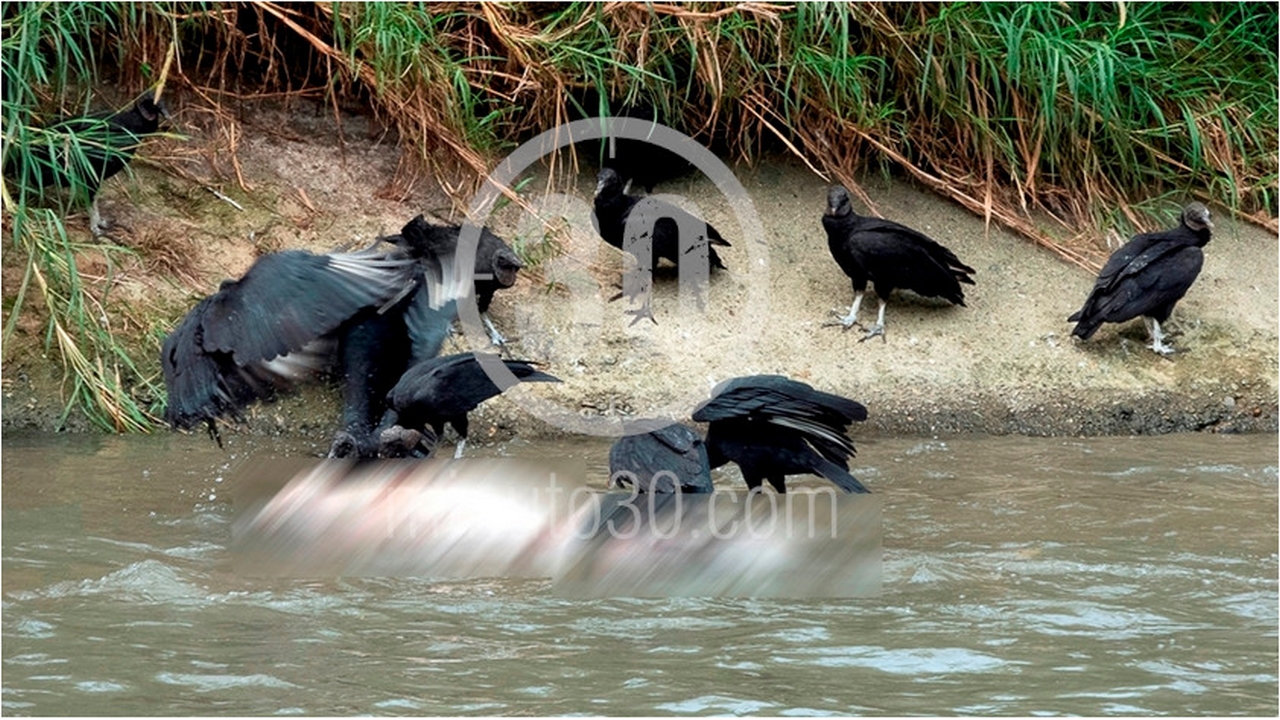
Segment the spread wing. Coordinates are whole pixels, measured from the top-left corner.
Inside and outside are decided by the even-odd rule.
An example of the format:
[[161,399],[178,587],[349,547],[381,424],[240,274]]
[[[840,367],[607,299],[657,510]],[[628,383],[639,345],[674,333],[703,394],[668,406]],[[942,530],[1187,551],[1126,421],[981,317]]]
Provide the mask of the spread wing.
[[286,251],[261,257],[240,280],[224,284],[220,291],[210,298],[202,320],[202,347],[207,351],[229,353],[238,366],[272,359],[301,349],[313,340],[331,332],[357,312],[367,307],[377,306],[395,296],[410,281],[411,261],[387,256],[363,253],[337,253],[330,255],[316,255],[303,251]]
[[215,418],[227,416],[242,420],[241,410],[255,400],[262,399],[324,369],[334,345],[327,335],[360,310],[374,307],[398,294],[409,281],[412,262],[366,251],[318,256],[303,251],[290,251],[261,257],[240,280],[225,282],[218,292],[200,301],[163,342],[161,358],[168,397],[166,418],[174,427],[189,428],[206,421],[212,430]]

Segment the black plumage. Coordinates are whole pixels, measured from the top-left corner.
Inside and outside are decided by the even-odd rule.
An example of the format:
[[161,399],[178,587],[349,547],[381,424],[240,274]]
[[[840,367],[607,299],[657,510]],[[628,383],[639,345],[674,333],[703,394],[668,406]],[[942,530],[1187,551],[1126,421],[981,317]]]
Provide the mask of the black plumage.
[[438,355],[457,317],[457,301],[469,279],[454,276],[454,244],[442,241],[420,215],[406,224],[399,234],[380,239],[397,247],[398,256],[413,260],[412,284],[402,299],[386,307],[362,311],[339,331],[339,361],[343,376],[343,400],[342,425],[331,445],[329,456],[335,458],[370,458],[390,455],[396,457],[413,454],[420,441],[425,448],[435,440],[411,437],[410,433],[389,437],[383,442],[380,423],[387,409],[387,395],[409,367]]
[[[651,193],[655,185],[693,172],[696,168],[682,152],[674,151],[658,140],[655,126],[664,124],[659,120],[660,110],[645,97],[611,98],[592,88],[585,88],[565,93],[564,117],[573,121],[590,119],[591,129],[604,132],[604,137],[578,143],[580,156],[587,156],[600,168],[608,167],[619,173],[624,180]],[[600,122],[605,117],[615,118],[612,126]],[[623,131],[632,137],[623,137]]]
[[696,262],[706,265],[710,269],[726,267],[713,246],[731,246],[713,226],[673,205],[652,197],[635,197],[625,194],[623,177],[609,167],[599,172],[593,205],[593,224],[602,239],[614,247],[631,252],[638,250],[637,243],[651,242],[648,263],[638,258],[641,267],[650,270],[656,269],[661,258],[679,266],[683,262]]
[[558,378],[537,370],[529,361],[503,360],[496,355],[463,353],[433,358],[416,364],[404,373],[388,395],[387,402],[389,408],[380,425],[383,431],[398,426],[408,429],[429,428],[437,438],[442,436],[445,424],[451,424],[461,439],[454,456],[461,456],[468,432],[467,414],[483,402],[502,393],[507,388],[500,388],[490,376],[485,364],[496,371],[499,363],[520,382],[559,382]]
[[708,493],[714,490],[710,475],[709,457],[703,439],[696,430],[682,424],[673,423],[650,432],[624,436],[618,439],[611,448],[609,457],[611,482],[621,487],[633,485],[640,492],[665,493],[681,492],[692,493]]
[[224,416],[243,421],[242,410],[253,401],[269,398],[276,392],[323,373],[331,364],[339,328],[364,311],[376,312],[376,308],[402,294],[410,284],[412,262],[372,250],[316,255],[299,249],[262,256],[240,279],[224,281],[217,292],[199,302],[163,342],[161,359],[168,397],[165,419],[175,428],[189,429],[204,422],[216,439],[216,420]]
[[866,408],[858,402],[836,395],[819,391],[806,384],[776,375],[756,375],[736,378],[720,383],[713,391],[712,398],[699,406],[691,417],[696,421],[709,423],[706,442],[711,467],[718,467],[730,461],[738,464],[749,489],[759,488],[766,479],[778,493],[786,492],[785,476],[795,474],[814,474],[822,476],[847,492],[865,493],[869,491],[849,473],[848,459],[856,453],[847,431],[852,422],[866,420]]
[[[378,456],[378,444],[375,428],[386,409],[385,399],[387,394],[410,364],[411,342],[402,308],[392,308],[385,312],[367,309],[347,323],[338,333],[338,365],[341,370],[343,399],[341,425],[331,445],[329,456],[336,458],[369,458]],[[401,301],[408,304],[412,299]]]
[[1183,209],[1178,227],[1168,230],[1137,235],[1111,255],[1101,271],[1091,292],[1081,309],[1067,319],[1077,323],[1071,333],[1082,339],[1089,339],[1103,322],[1120,323],[1141,316],[1146,324],[1152,341],[1149,347],[1159,354],[1170,354],[1174,349],[1165,344],[1160,324],[1167,321],[1175,305],[1186,293],[1200,273],[1204,258],[1202,249],[1210,240],[1213,226],[1207,206],[1194,201]]
[[124,169],[146,137],[159,131],[160,120],[168,114],[152,92],[148,91],[126,110],[98,113],[62,120],[44,129],[38,136],[39,140],[25,148],[25,152],[12,152],[5,158],[4,173],[26,187],[42,194],[59,187],[70,189],[75,196],[91,204],[91,229],[96,236],[102,233],[103,225],[97,210],[96,197],[101,184]]
[[343,400],[342,429],[335,437],[329,456],[367,458],[388,456],[379,435],[382,428],[379,423],[386,413],[388,395],[407,369],[417,363],[437,356],[449,334],[456,315],[456,299],[445,299],[442,306],[436,302],[427,286],[423,285],[402,302],[384,311],[364,311],[340,332],[339,352],[343,381]]
[[853,210],[848,191],[838,185],[829,190],[827,209],[822,219],[831,253],[839,266],[852,280],[854,299],[848,314],[838,321],[846,328],[856,324],[858,312],[868,281],[874,283],[879,302],[878,320],[862,339],[884,335],[884,314],[888,298],[894,289],[907,289],[926,297],[940,297],[961,307],[965,304],[961,283],[972,284],[974,269],[962,263],[952,251],[921,233],[889,220],[859,216]]
[[[518,278],[518,272],[525,267],[512,248],[501,238],[485,227],[481,227],[475,251],[473,280],[475,301],[492,342],[501,347],[507,340],[499,333],[488,315],[488,311],[496,292],[514,286]],[[416,238],[412,241],[431,254],[441,257],[456,256],[463,226],[454,224],[442,225],[430,224],[420,215],[402,230],[401,236]]]

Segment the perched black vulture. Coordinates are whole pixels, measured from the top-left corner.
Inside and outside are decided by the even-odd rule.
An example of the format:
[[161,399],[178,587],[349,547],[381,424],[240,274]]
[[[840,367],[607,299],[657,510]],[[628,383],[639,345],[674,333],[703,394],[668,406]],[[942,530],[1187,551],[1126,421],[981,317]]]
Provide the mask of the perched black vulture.
[[924,296],[943,298],[964,307],[964,296],[960,283],[975,284],[970,276],[975,270],[962,263],[952,251],[924,235],[892,221],[860,216],[853,211],[848,192],[843,186],[830,188],[827,209],[821,221],[828,237],[829,248],[838,265],[852,280],[854,299],[848,315],[840,318],[839,323],[846,328],[858,323],[857,316],[868,281],[874,282],[879,302],[878,320],[861,340],[884,335],[884,317],[887,300],[895,288],[907,289]]
[[[664,258],[678,266],[685,255],[697,262],[709,263],[709,269],[726,267],[712,246],[726,247],[730,245],[715,228],[698,218],[669,203],[651,197],[637,198],[625,194],[623,180],[617,172],[609,168],[600,170],[594,198],[593,223],[602,240],[619,249],[629,250],[626,240],[630,231],[633,240],[652,240],[651,252],[647,267],[651,271]],[[689,234],[682,241],[682,231]],[[640,261],[641,268],[647,263]]]
[[[503,346],[507,339],[498,331],[487,314],[496,291],[513,287],[517,280],[517,273],[525,266],[509,245],[486,227],[482,227],[476,249],[473,278],[477,307],[494,345]],[[415,234],[421,238],[419,242],[431,253],[441,257],[456,254],[458,242],[462,229],[462,225],[436,225],[428,223],[420,214],[400,234],[406,237]]]
[[413,262],[372,250],[318,255],[296,249],[263,256],[238,280],[224,281],[217,292],[199,302],[163,342],[161,359],[168,396],[165,418],[174,428],[189,429],[203,422],[217,440],[216,419],[226,416],[243,421],[242,410],[252,402],[322,373],[330,366],[335,348],[334,333],[363,311],[374,312],[410,287]]
[[1103,322],[1121,323],[1142,315],[1152,341],[1149,348],[1164,356],[1175,351],[1166,344],[1159,324],[1167,321],[1175,305],[1186,293],[1197,277],[1203,265],[1203,247],[1209,242],[1213,226],[1207,206],[1195,201],[1183,209],[1178,227],[1169,230],[1137,235],[1113,254],[1100,272],[1094,287],[1081,309],[1069,317],[1068,321],[1077,323],[1071,334],[1088,340]]
[[480,357],[495,363],[500,362],[521,382],[559,382],[558,378],[537,370],[528,361],[500,360],[497,356],[463,353],[430,359],[416,364],[407,370],[390,392],[387,399],[389,408],[380,425],[384,433],[397,427],[407,429],[430,428],[436,437],[441,437],[446,423],[452,425],[461,439],[454,456],[461,457],[468,433],[467,414],[481,403],[503,392],[494,382],[481,364]]
[[145,138],[158,131],[161,118],[168,117],[163,105],[156,100],[153,91],[147,91],[127,110],[99,113],[62,120],[44,129],[40,134],[41,140],[20,151],[11,151],[4,164],[4,173],[21,184],[42,194],[56,187],[70,188],[74,195],[90,204],[90,228],[95,236],[103,234],[104,226],[97,207],[97,192],[104,181],[123,170]]
[[609,457],[611,482],[621,487],[634,484],[640,492],[667,493],[679,492],[694,493],[708,493],[713,491],[708,454],[703,439],[697,431],[678,422],[653,431],[620,437],[612,446]]
[[869,491],[849,473],[848,459],[856,453],[847,431],[852,422],[866,420],[866,408],[859,403],[836,395],[818,391],[806,384],[776,375],[758,375],[730,379],[716,386],[711,399],[698,406],[691,419],[709,423],[706,441],[711,467],[718,467],[730,461],[738,463],[749,489],[759,488],[766,479],[778,493],[786,493],[785,476],[795,474],[814,474],[822,476],[847,492],[865,493]]

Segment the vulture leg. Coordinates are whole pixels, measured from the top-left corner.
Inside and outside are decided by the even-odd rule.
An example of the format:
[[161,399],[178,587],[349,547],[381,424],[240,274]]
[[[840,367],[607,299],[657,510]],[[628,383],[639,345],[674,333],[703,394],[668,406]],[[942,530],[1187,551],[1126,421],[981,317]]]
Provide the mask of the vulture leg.
[[1161,330],[1159,322],[1153,318],[1143,316],[1143,320],[1146,325],[1150,335],[1152,342],[1148,347],[1158,354],[1165,356],[1169,355],[1175,352],[1173,347],[1164,343],[1165,336]]
[[868,330],[866,334],[859,342],[863,342],[873,337],[880,336],[882,340],[887,342],[885,335],[885,311],[887,303],[882,297],[879,302],[878,318],[875,324]]

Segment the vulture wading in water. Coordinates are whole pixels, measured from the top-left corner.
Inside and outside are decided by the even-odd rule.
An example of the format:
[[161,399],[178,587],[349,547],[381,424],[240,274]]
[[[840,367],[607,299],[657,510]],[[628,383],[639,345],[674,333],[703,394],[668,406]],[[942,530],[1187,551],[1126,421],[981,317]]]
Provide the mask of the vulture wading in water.
[[712,398],[699,406],[693,414],[692,420],[709,423],[706,442],[711,467],[718,467],[731,461],[737,463],[750,490],[759,488],[766,479],[777,492],[786,493],[785,476],[795,474],[818,474],[849,493],[868,493],[868,489],[849,473],[848,459],[856,453],[847,432],[851,423],[865,420],[868,412],[862,404],[840,396],[816,390],[806,384],[776,375],[758,375],[735,378],[722,382],[713,390]]
[[709,456],[703,439],[697,431],[683,424],[673,423],[650,432],[624,436],[615,441],[610,451],[610,478],[612,483],[620,487],[634,486],[639,493],[711,493],[714,489],[710,475]]

